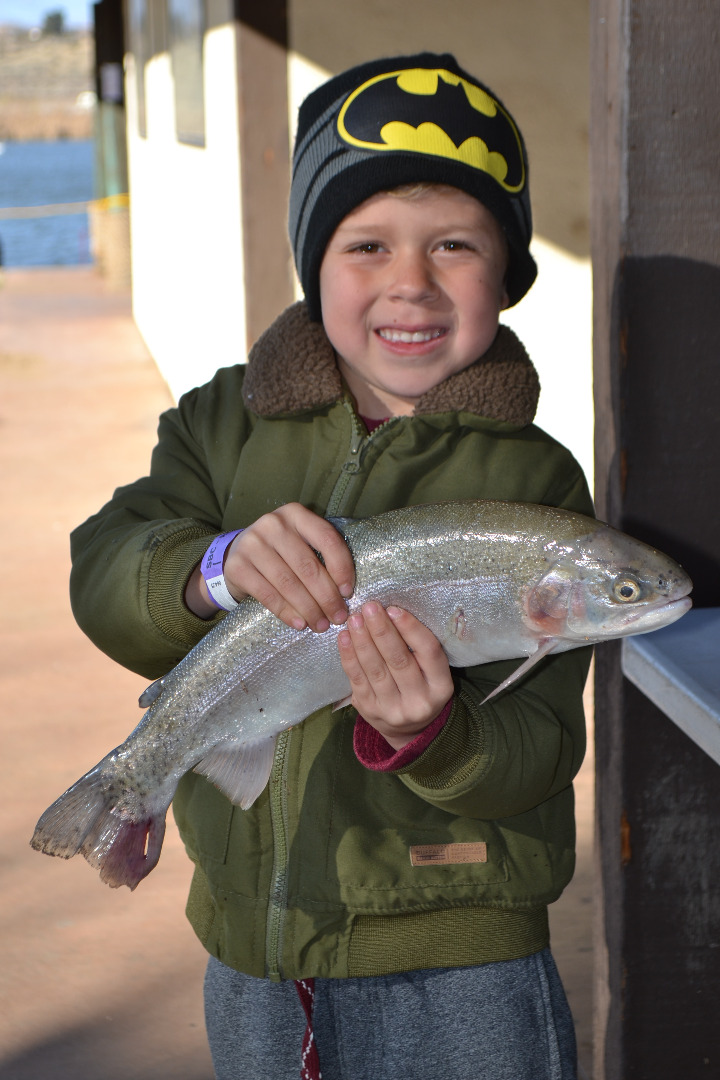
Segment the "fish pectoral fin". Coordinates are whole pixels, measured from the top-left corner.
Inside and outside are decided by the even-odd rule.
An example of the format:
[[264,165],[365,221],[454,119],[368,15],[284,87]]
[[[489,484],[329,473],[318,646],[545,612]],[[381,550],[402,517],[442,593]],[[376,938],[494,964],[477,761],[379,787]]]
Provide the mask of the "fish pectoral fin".
[[236,805],[247,810],[256,800],[267,785],[272,767],[275,744],[275,737],[263,737],[258,739],[241,743],[219,743],[195,766],[194,771],[205,776]]
[[483,705],[521,678],[544,657],[550,653],[557,644],[557,638],[550,638],[540,639],[537,650],[530,656],[507,678],[492,691],[481,703]]

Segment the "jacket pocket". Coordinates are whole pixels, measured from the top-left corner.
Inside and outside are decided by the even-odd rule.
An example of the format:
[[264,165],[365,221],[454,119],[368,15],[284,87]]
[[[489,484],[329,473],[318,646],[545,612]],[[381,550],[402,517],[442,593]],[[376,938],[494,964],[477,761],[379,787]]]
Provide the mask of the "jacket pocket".
[[508,879],[508,861],[503,836],[493,823],[452,817],[434,810],[436,818],[446,817],[450,820],[428,820],[431,815],[416,812],[414,821],[400,827],[372,830],[354,823],[338,833],[328,849],[327,877],[336,881],[343,902],[355,912],[396,913],[435,907],[487,902]]
[[180,781],[173,803],[173,813],[183,841],[191,857],[196,861],[210,860],[215,863],[225,864],[227,860],[230,834],[233,816],[235,809],[226,797],[208,781],[195,773],[188,773]]
[[305,784],[291,850],[289,883],[290,898],[301,906],[346,907],[354,913],[400,913],[435,907],[487,902],[488,890],[501,888],[508,879],[509,862],[504,836],[493,822],[464,818],[441,810],[414,794],[398,777],[364,769],[352,753],[352,723],[339,723],[329,737]]

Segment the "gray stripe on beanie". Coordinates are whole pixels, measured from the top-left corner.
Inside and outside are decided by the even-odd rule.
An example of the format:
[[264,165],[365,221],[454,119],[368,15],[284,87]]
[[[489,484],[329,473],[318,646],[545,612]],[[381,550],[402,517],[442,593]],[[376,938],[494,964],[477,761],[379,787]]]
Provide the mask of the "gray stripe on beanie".
[[370,153],[339,146],[336,138],[329,134],[319,138],[313,148],[305,156],[301,164],[291,190],[290,207],[290,234],[297,264],[300,270],[302,253],[304,249],[308,228],[318,199],[329,182],[333,180],[346,170],[372,157]]
[[343,101],[347,95],[342,95],[328,107],[322,115],[317,118],[300,141],[295,143],[293,154],[293,178],[298,163],[302,161],[304,155],[308,147],[316,137],[318,133],[326,125],[338,115]]

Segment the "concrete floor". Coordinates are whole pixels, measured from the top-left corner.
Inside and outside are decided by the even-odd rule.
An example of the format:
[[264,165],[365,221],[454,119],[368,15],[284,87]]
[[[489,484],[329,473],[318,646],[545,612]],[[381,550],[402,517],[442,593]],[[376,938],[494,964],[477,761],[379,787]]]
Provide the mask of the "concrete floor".
[[[146,682],[101,655],[74,625],[67,596],[69,530],[99,508],[115,486],[145,472],[159,412],[170,404],[170,396],[131,319],[129,295],[110,291],[92,268],[6,271],[0,290],[0,500],[5,513],[0,537],[4,615],[0,629],[0,685],[5,766],[0,823],[3,916],[0,922],[0,1080],[211,1080],[212,1072],[204,1034],[200,985],[206,956],[183,918],[190,868],[174,828],[169,828],[160,865],[135,893],[109,890],[81,858],[65,863],[35,853],[27,845],[39,814],[72,782],[125,737],[140,715],[134,703]],[[589,756],[577,783],[579,854],[576,878],[552,912],[553,946],[577,1024],[582,1080],[591,1076],[592,760]]]

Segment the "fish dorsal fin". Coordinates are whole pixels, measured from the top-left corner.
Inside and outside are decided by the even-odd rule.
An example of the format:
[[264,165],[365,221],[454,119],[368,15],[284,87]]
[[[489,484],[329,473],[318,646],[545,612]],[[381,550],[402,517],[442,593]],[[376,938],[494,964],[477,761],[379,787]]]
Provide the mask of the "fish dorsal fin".
[[225,742],[217,744],[195,767],[194,771],[205,776],[223,792],[235,804],[246,810],[253,804],[267,785],[272,767],[275,744],[275,737],[264,737],[243,743]]
[[165,675],[152,683],[143,691],[138,700],[138,705],[142,708],[147,708],[161,695],[165,681]]
[[347,527],[353,524],[356,519],[349,517],[330,517],[325,520],[329,521],[343,536]]
[[557,639],[553,638],[546,638],[540,640],[536,651],[529,657],[507,678],[492,691],[481,703],[483,705],[521,678],[544,657],[549,654],[558,643]]

